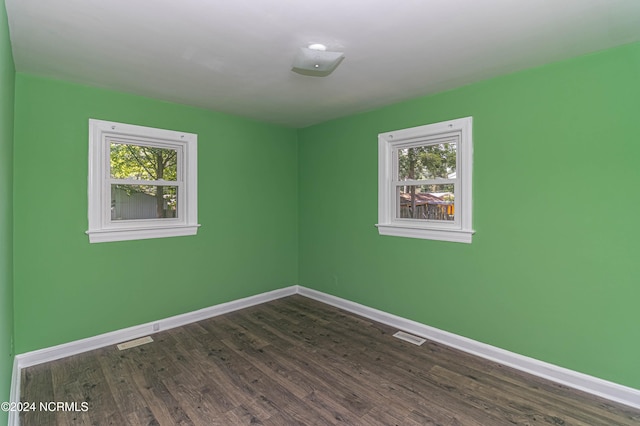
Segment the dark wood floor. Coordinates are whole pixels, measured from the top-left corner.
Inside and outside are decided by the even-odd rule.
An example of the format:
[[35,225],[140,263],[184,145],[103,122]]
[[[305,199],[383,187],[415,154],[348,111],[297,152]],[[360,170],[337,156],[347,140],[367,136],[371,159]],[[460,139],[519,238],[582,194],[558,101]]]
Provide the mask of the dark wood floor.
[[88,412],[30,412],[21,414],[22,425],[234,425],[238,424],[287,425],[305,424],[390,425],[636,425],[640,424],[640,411],[567,388],[431,342],[419,347],[391,337],[397,330],[300,296],[293,296],[153,335],[153,343],[122,351],[109,347],[24,369],[22,373],[22,401],[88,402]]

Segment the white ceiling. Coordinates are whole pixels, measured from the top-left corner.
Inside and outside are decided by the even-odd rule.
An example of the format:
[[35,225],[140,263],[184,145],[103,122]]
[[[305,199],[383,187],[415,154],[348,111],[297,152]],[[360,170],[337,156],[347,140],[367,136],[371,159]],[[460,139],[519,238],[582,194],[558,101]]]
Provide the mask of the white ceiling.
[[[302,127],[414,97],[434,93],[506,73],[640,40],[640,0],[325,0],[316,2],[299,0],[6,0],[14,59],[17,71],[118,90],[207,108],[294,127]],[[331,75],[324,77],[303,76],[290,70],[297,48],[321,42],[331,50],[344,51],[345,59]]]

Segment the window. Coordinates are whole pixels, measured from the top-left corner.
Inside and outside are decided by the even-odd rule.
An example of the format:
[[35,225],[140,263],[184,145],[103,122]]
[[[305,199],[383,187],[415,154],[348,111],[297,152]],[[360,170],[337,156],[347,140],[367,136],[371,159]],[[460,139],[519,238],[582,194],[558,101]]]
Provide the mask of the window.
[[89,119],[89,167],[88,190],[89,205],[88,212],[89,228],[87,232],[91,243],[177,236],[195,235],[199,226],[197,222],[197,135],[188,133]]
[[472,222],[472,116],[454,120],[379,134],[379,222],[377,226],[380,234],[405,237],[471,243],[473,233]]

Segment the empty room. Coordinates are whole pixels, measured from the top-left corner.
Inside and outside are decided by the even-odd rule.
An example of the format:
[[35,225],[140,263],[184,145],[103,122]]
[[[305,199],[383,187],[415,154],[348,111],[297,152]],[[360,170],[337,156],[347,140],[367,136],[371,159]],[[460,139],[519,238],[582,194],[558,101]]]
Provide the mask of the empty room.
[[640,212],[640,118],[640,3],[634,0],[428,1],[327,1],[315,3],[280,0],[148,2],[47,0],[0,0],[0,425],[233,425],[237,424],[452,425],[640,425],[640,244],[640,232],[629,222]]

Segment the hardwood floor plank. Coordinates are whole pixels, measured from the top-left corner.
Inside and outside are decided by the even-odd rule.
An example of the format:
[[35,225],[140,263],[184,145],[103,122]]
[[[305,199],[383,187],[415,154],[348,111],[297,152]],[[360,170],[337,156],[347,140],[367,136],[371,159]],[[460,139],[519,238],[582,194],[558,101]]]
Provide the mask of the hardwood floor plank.
[[152,412],[142,399],[137,398],[138,394],[135,384],[132,379],[132,370],[123,353],[112,348],[105,349],[107,350],[102,350],[98,359],[104,374],[107,383],[114,397],[115,402],[120,412],[126,417],[128,422],[132,424],[139,424],[143,425],[158,424]]
[[505,425],[640,425],[640,411],[565,387],[430,341],[418,347],[392,337],[395,329],[301,296],[295,295],[155,334],[151,343],[121,351],[111,347],[24,369],[22,373],[22,400],[51,401],[89,401],[89,412],[24,413],[20,416],[24,425],[278,425],[459,425],[482,426]]
[[86,402],[88,406],[88,411],[72,412],[56,411],[56,418],[59,424],[94,424],[115,425],[122,424],[124,420],[117,408],[114,398],[108,386],[96,356],[96,351],[84,354],[71,356],[62,363],[52,363],[52,374],[54,381],[54,392],[50,400],[58,402],[73,402],[77,403]]
[[[295,326],[294,334],[306,345],[317,348],[315,351],[320,352],[323,358],[334,368],[338,369],[340,374],[337,376],[346,376],[348,379],[348,387],[353,388],[359,380],[352,375],[349,375],[348,371],[356,371],[360,375],[366,374],[359,363],[355,361],[346,348],[350,346],[352,348],[358,345],[361,352],[353,351],[359,354],[374,352],[370,347],[369,341],[359,342],[358,338],[348,338],[340,333],[336,334],[333,324],[331,322],[331,330],[316,330],[315,335],[309,329],[305,330],[301,330]],[[365,383],[371,383],[375,385],[361,391],[363,393],[376,394],[380,387],[381,383],[381,378],[368,371],[368,377]],[[388,393],[385,398],[379,398],[382,400],[386,399],[387,404],[403,405],[403,399],[391,400]],[[441,418],[448,419],[454,416],[451,412],[444,414],[440,413]],[[343,322],[345,319],[344,315],[339,315],[339,321]],[[469,424],[483,424],[474,421]],[[387,368],[383,364],[381,368]],[[325,324],[330,324],[326,320]],[[360,321],[358,327],[362,325]],[[390,385],[389,388],[394,389]],[[337,381],[340,379],[333,379]]]
[[141,400],[149,408],[157,422],[161,425],[190,425],[194,424],[184,411],[181,405],[169,391],[164,383],[163,378],[172,376],[166,373],[173,363],[161,356],[160,351],[149,345],[132,348],[125,351],[124,359],[129,365],[132,381]]
[[399,410],[395,407],[391,406],[387,406],[383,407],[377,407],[362,417],[360,424],[373,426],[378,425],[407,426],[415,426],[429,424],[422,422],[423,423],[418,422],[410,417],[410,414],[403,410]]
[[209,394],[202,392],[202,388],[194,383],[191,377],[187,377],[180,375],[175,377],[163,380],[163,383],[176,401],[180,401],[180,405],[188,417],[192,420],[194,424],[205,424],[225,426],[226,424],[221,418],[222,413]]
[[[92,424],[98,424],[92,418],[88,411],[84,412],[69,413],[61,411],[57,411],[56,414],[56,421],[58,425],[65,426],[74,426]],[[65,383],[60,387],[56,386],[56,390],[54,392],[55,401],[77,401],[83,394],[83,389],[81,385],[78,381]],[[89,410],[93,409],[90,403],[88,408]],[[107,417],[110,415],[108,414],[102,417]],[[105,420],[109,422],[113,420]],[[110,423],[114,425],[118,423]]]
[[46,402],[50,401],[54,391],[53,386],[53,379],[50,364],[41,364],[30,368],[29,370],[23,369],[21,373],[21,380],[23,391],[21,394],[21,402],[26,403],[30,405],[35,404],[35,410],[21,412],[19,416],[22,425],[27,426],[45,424],[50,424],[55,421],[56,416],[55,412],[44,411],[39,409],[40,402]]
[[263,425],[263,423],[255,414],[250,408],[241,405],[229,411],[223,416],[223,419],[227,425]]
[[[523,383],[522,376],[526,376],[530,381],[531,377],[525,374],[447,347],[430,342],[433,353],[449,352],[452,356],[440,357],[439,364],[445,364],[454,369],[463,369],[471,377],[480,371],[490,369],[499,373],[495,376],[491,375],[488,376],[495,386],[503,387],[509,380],[500,380],[516,375],[515,383]],[[352,325],[357,324],[366,326],[370,324],[375,327],[375,323],[367,321],[344,321],[345,315],[332,312],[323,305],[319,305],[319,309],[322,313],[315,315],[326,320],[330,316],[337,320],[331,323],[333,331],[346,330],[346,335],[353,336],[357,341],[359,335],[364,335],[366,340],[367,333],[359,333],[359,329],[354,329]],[[535,377],[543,388],[540,392],[548,398],[552,394],[554,401],[561,397],[566,405],[570,405],[572,400],[562,395],[575,395],[577,391],[570,391],[565,387]],[[588,415],[579,417],[586,418],[583,423],[598,422],[595,424],[610,424],[619,419],[620,408],[617,409],[617,414],[612,418],[607,415],[608,408],[605,404],[604,410],[594,404],[586,408]],[[392,329],[385,330],[386,326],[380,325],[378,329],[381,335],[396,332]],[[640,423],[637,414],[627,413],[628,421]],[[310,307],[311,303],[305,299],[296,301],[299,306]],[[528,387],[529,396],[536,393],[538,387]],[[386,351],[376,348],[376,358]],[[580,398],[593,398],[595,402],[598,398],[584,394]],[[394,353],[405,354],[400,348],[394,348]],[[582,413],[586,410],[575,409],[573,413]],[[425,357],[420,360],[420,365],[424,365]],[[395,345],[408,345],[404,342],[400,342]],[[553,416],[554,422],[558,421],[559,417]],[[474,370],[476,364],[480,370]],[[414,370],[416,363],[411,364]],[[512,394],[512,390],[506,394]],[[525,421],[522,417],[519,421]],[[579,422],[574,418],[573,422]],[[414,357],[413,361],[418,361]],[[558,413],[565,416],[567,414]],[[520,385],[519,389],[523,389]]]
[[331,394],[327,394],[326,391],[315,391],[305,397],[305,402],[315,410],[320,413],[333,424],[340,425],[351,425],[358,424],[359,417],[356,416],[337,401]]

